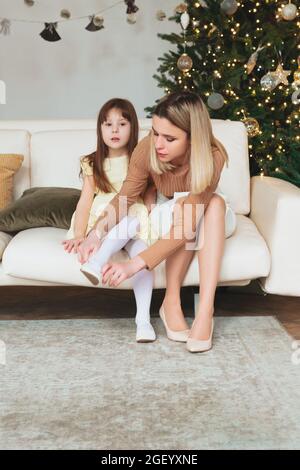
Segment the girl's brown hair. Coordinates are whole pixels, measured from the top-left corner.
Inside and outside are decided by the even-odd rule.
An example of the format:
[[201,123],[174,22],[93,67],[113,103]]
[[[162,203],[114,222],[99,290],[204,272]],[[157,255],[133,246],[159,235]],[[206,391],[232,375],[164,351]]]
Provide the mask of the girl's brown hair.
[[[138,137],[139,129],[138,118],[134,107],[131,102],[125,99],[117,98],[113,98],[105,103],[99,111],[97,122],[97,147],[96,151],[88,155],[84,159],[93,169],[93,175],[96,187],[101,191],[107,193],[116,191],[108,179],[104,167],[104,161],[106,157],[108,157],[109,150],[106,144],[104,143],[101,130],[101,125],[106,121],[108,113],[112,109],[116,109],[120,111],[123,117],[129,121],[131,125],[130,136],[127,146],[128,155],[130,160],[132,153],[138,142]],[[82,175],[82,171],[81,169],[80,175]]]

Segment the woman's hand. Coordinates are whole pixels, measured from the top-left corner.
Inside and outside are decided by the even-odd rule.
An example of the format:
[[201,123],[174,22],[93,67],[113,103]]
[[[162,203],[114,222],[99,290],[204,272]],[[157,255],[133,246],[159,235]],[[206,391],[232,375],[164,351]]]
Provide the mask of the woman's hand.
[[145,262],[138,255],[136,257],[128,261],[120,263],[107,263],[103,266],[102,271],[102,283],[104,286],[107,282],[111,286],[117,286],[126,279],[131,277],[146,266]]
[[72,253],[74,250],[74,253],[77,253],[79,247],[84,240],[84,237],[79,237],[75,238],[67,240],[63,240],[62,243],[64,246],[64,250],[68,252],[68,253]]
[[78,259],[81,264],[87,262],[90,257],[91,256],[95,253],[97,252],[101,245],[102,241],[97,236],[95,230],[91,230],[88,235],[84,240],[79,246],[78,251]]

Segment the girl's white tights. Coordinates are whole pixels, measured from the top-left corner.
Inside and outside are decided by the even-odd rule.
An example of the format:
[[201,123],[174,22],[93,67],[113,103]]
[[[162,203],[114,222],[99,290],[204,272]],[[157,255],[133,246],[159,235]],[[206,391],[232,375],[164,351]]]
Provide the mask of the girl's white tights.
[[[101,270],[104,264],[108,262],[112,255],[120,250],[124,247],[131,258],[147,248],[146,243],[140,239],[133,239],[139,229],[139,220],[135,217],[125,216],[120,223],[111,229],[104,239],[99,249],[87,262],[82,265],[81,270],[93,284],[98,284]],[[133,288],[135,296],[137,309],[135,320],[137,328],[136,340],[141,342],[154,341],[156,337],[154,330],[150,322],[150,308],[153,286],[153,273],[144,268],[132,277]]]

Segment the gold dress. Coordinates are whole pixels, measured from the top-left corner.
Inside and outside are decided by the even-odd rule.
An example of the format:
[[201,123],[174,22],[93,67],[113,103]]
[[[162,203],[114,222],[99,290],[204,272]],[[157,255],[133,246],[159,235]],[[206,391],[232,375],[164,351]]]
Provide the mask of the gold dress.
[[[129,162],[129,157],[125,155],[118,157],[106,157],[104,161],[104,169],[108,179],[115,189],[115,192],[106,193],[99,190],[99,188],[95,188],[95,196],[90,211],[86,233],[87,234],[92,228],[103,211],[109,203],[120,190],[125,179],[126,179]],[[130,207],[128,213],[129,216],[138,218],[140,223],[140,228],[135,238],[143,239],[148,245],[154,241],[149,236],[149,222],[148,211],[141,197]],[[82,170],[84,176],[93,176],[93,169],[88,162],[87,157],[82,157],[80,163]],[[71,220],[71,224],[66,236],[66,239],[70,239],[74,238],[74,232],[75,212],[74,212]]]

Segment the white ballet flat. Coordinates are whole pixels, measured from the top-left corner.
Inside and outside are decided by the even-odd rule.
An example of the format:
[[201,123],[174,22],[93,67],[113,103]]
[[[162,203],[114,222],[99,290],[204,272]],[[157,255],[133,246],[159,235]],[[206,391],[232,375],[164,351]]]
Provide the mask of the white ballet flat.
[[136,337],[136,341],[140,343],[152,342],[156,340],[156,335],[151,323],[147,322],[145,323],[139,323],[137,324]]

